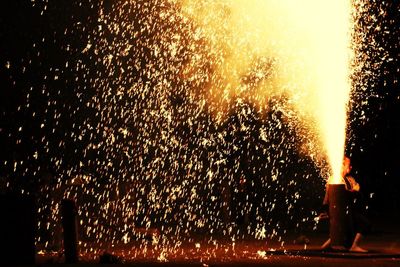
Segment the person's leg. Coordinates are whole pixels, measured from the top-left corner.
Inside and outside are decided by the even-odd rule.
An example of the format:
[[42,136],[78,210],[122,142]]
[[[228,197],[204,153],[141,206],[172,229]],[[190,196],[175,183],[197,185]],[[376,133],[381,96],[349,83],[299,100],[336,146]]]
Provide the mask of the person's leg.
[[362,253],[368,252],[368,251],[360,247],[359,244],[362,238],[362,234],[361,233],[357,233],[355,237],[352,245],[350,249],[351,252],[364,252]]
[[368,251],[364,249],[359,246],[359,245],[363,237],[366,234],[370,231],[371,225],[367,218],[362,214],[358,212],[354,212],[353,215],[354,226],[356,234],[351,247],[349,251],[356,252],[366,252]]
[[321,247],[322,251],[323,250],[330,248],[331,244],[331,239],[330,238],[326,241],[325,242]]

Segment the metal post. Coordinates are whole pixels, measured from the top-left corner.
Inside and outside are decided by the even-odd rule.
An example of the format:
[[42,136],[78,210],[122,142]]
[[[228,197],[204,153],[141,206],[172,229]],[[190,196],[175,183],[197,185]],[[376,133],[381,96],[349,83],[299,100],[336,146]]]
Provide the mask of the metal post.
[[62,220],[64,240],[64,245],[65,263],[78,263],[78,245],[77,222],[77,217],[76,219],[77,211],[75,201],[70,199],[64,199],[61,204]]

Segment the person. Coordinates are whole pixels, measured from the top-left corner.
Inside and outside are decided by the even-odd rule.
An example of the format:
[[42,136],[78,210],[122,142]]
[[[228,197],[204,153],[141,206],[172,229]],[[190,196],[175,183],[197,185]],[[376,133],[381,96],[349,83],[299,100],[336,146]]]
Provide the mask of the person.
[[[352,169],[350,158],[346,156],[344,156],[341,175],[342,175],[345,186],[346,192],[348,192],[349,199],[348,200],[349,206],[351,210],[351,221],[355,234],[354,238],[349,251],[354,252],[360,252],[364,253],[368,251],[360,247],[360,243],[364,235],[369,231],[370,225],[368,221],[362,212],[362,208],[361,201],[362,196],[360,192],[360,186],[354,178],[350,175],[351,167]],[[323,203],[323,208],[328,209],[328,183]],[[331,239],[329,238],[320,248],[324,250],[331,247]],[[320,218],[324,218],[328,217],[327,212],[323,212],[320,216]]]

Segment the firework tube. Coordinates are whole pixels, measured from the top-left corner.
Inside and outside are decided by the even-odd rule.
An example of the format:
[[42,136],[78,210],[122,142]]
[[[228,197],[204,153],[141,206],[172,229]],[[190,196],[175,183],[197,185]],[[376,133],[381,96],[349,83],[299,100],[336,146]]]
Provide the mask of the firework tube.
[[348,208],[345,185],[343,184],[330,184],[328,189],[329,203],[330,230],[331,246],[339,249],[348,247],[351,234],[350,211]]

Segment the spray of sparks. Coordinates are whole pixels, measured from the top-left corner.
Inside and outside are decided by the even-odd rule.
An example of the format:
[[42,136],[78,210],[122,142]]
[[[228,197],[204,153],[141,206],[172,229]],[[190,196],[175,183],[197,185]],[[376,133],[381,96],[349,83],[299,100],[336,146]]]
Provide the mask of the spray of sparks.
[[[364,107],[373,95],[368,93],[368,86],[374,83],[374,71],[388,56],[376,41],[376,33],[384,33],[385,29],[371,29],[380,18],[385,18],[384,6],[358,1],[339,1],[306,0],[302,1],[223,0],[217,1],[172,0],[150,1],[133,1],[73,2],[76,9],[91,10],[90,15],[71,15],[50,40],[40,36],[33,39],[31,58],[22,60],[23,72],[35,63],[42,68],[43,79],[26,90],[26,101],[17,111],[31,117],[29,126],[22,125],[9,132],[19,147],[24,138],[33,142],[27,145],[28,155],[18,155],[4,162],[5,168],[14,174],[3,179],[5,188],[18,189],[27,194],[35,194],[14,181],[17,175],[37,177],[32,182],[39,193],[39,231],[37,242],[48,248],[59,241],[59,203],[62,198],[75,198],[79,208],[80,236],[83,243],[115,244],[142,241],[140,248],[145,255],[148,242],[163,249],[158,257],[163,261],[170,250],[178,249],[183,241],[193,241],[195,236],[203,236],[210,246],[218,247],[219,236],[233,240],[246,236],[277,239],[288,230],[312,223],[315,213],[310,207],[318,207],[323,190],[321,175],[328,173],[338,176],[345,145],[347,105],[351,88],[349,76],[353,85],[351,107],[357,115],[355,122],[364,122]],[[46,1],[40,2],[32,1],[32,9],[41,17],[51,20],[52,5]],[[62,59],[52,63],[41,46],[45,46],[63,54]],[[13,62],[6,61],[5,69],[13,71]],[[151,242],[143,237],[154,232]],[[32,128],[35,134],[25,137]],[[369,9],[373,9],[376,15],[370,16]],[[86,252],[94,248],[88,244]]]
[[[334,179],[331,183],[340,183],[340,168],[345,146],[347,107],[351,87],[350,82],[351,38],[352,26],[351,15],[351,2],[347,0],[337,1],[326,1],[310,0],[295,2],[290,0],[277,2],[258,0],[244,1],[185,1],[184,9],[202,25],[208,40],[213,44],[213,51],[221,51],[224,55],[218,66],[218,72],[223,81],[212,85],[212,89],[217,91],[216,97],[228,102],[233,99],[249,96],[256,99],[260,104],[273,94],[287,93],[298,114],[302,113],[299,119],[308,120],[309,133],[319,137],[320,143],[327,156]],[[257,68],[253,62],[265,62],[263,68]],[[247,83],[249,73],[253,72],[254,80]]]

